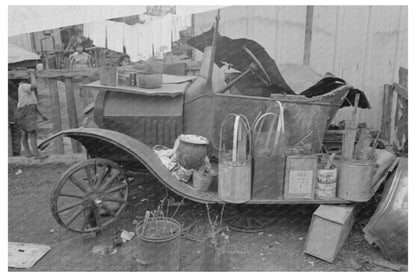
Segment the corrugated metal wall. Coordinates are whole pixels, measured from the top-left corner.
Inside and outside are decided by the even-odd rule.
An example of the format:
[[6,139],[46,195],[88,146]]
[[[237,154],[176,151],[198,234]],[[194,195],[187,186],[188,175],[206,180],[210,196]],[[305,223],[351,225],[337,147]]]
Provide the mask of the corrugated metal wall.
[[[398,70],[400,66],[408,68],[408,11],[407,6],[314,6],[313,13],[312,35],[310,59],[310,66],[319,73],[331,72],[341,77],[354,86],[366,92],[372,106],[371,110],[360,111],[361,122],[367,122],[368,126],[376,129],[380,129],[383,85],[398,80]],[[220,34],[235,38],[243,37],[255,40],[260,43],[277,63],[303,63],[305,36],[306,6],[231,6],[221,10]],[[216,11],[211,11],[194,15],[194,25],[195,35],[207,30],[214,24]],[[334,122],[350,117],[351,109],[345,108],[338,112]],[[199,53],[196,58],[201,58]]]

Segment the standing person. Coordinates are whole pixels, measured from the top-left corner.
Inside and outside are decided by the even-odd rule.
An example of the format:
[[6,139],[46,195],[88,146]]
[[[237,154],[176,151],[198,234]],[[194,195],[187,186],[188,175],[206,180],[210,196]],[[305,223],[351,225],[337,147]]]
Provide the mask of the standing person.
[[21,148],[21,135],[20,128],[16,121],[16,114],[18,99],[18,92],[17,85],[10,80],[8,82],[8,109],[9,131],[11,136],[11,140],[12,156],[19,156]]
[[76,52],[69,56],[69,68],[72,69],[77,69],[90,68],[92,67],[91,62],[91,56],[87,53],[84,52],[84,48],[81,44],[77,43],[76,45],[75,43],[75,48]]
[[[43,159],[48,156],[38,151],[37,146],[37,118],[39,114],[45,122],[48,119],[42,115],[41,115],[37,107],[37,99],[35,95],[34,91],[37,87],[37,84],[33,69],[29,69],[30,77],[30,84],[24,81],[20,81],[18,88],[18,101],[16,113],[16,120],[20,127],[21,131],[21,140],[25,156],[30,157],[34,156],[36,160],[37,159]],[[30,145],[32,150],[30,150],[29,143]]]

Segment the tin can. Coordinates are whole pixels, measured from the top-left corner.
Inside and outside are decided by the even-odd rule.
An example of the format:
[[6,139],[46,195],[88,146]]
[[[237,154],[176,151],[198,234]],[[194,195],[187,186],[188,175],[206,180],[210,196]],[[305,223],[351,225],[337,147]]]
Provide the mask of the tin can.
[[317,199],[328,200],[332,199],[336,197],[337,173],[337,168],[332,168],[334,169],[318,169],[317,174],[317,183],[315,191],[315,198]]

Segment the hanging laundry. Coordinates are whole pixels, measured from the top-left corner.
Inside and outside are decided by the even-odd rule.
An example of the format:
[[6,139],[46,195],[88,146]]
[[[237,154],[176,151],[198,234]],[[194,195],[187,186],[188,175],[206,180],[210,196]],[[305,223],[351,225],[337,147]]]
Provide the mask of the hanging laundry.
[[126,48],[126,52],[130,57],[131,62],[136,62],[140,60],[140,56],[138,43],[139,31],[139,27],[137,27],[141,24],[137,24],[131,25],[123,24],[123,35],[124,47]]
[[179,16],[177,15],[173,15],[172,18],[172,41],[174,42],[180,39],[180,31],[186,30],[188,28],[192,26],[192,16],[190,15],[183,15]]
[[172,16],[173,15],[169,14],[162,17],[153,17],[151,23],[152,28],[153,32],[153,45],[154,55],[159,58],[163,58],[163,54],[171,51],[171,44],[172,40],[171,36],[172,26]]
[[152,56],[152,50],[153,34],[158,31],[152,29],[152,24],[137,24],[138,26],[138,34],[137,38],[138,44],[138,59],[141,60],[146,60]]
[[118,52],[123,52],[123,25],[125,25],[125,23],[121,23],[109,20],[105,23],[107,23],[107,48]]
[[96,21],[84,24],[84,36],[91,39],[92,40],[94,45],[98,47],[105,47],[106,31],[106,24],[105,20],[99,20],[101,21]]

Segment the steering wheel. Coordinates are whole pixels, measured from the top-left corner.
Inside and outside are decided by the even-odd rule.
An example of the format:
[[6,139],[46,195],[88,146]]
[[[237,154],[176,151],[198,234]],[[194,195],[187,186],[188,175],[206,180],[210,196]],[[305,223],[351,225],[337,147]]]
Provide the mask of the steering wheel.
[[250,64],[251,71],[267,86],[269,86],[272,84],[269,76],[264,68],[260,62],[249,49],[245,46],[243,46],[243,49],[246,54],[247,54],[249,59],[251,60],[252,64]]

